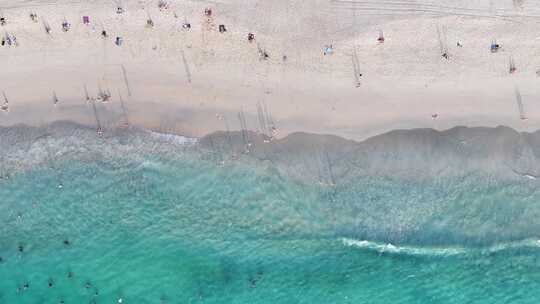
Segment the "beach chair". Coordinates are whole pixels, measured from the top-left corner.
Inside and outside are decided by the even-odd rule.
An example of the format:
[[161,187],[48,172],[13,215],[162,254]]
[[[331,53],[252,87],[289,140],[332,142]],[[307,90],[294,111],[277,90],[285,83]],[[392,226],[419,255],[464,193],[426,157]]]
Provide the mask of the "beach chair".
[[385,39],[383,33],[383,32],[381,29],[379,32],[379,36],[377,40],[380,43],[384,43]]
[[490,49],[492,53],[496,53],[499,50],[501,46],[497,43],[494,41],[493,41],[490,46]]
[[514,74],[517,70],[515,63],[512,57],[510,57],[509,62],[509,72],[510,74]]
[[63,21],[62,24],[62,29],[64,32],[68,32],[70,28],[70,24],[66,21]]
[[323,53],[325,56],[328,55],[332,55],[334,51],[332,45],[328,45],[324,47]]
[[168,9],[168,2],[164,0],[160,0],[158,3],[158,7],[161,11],[162,10]]

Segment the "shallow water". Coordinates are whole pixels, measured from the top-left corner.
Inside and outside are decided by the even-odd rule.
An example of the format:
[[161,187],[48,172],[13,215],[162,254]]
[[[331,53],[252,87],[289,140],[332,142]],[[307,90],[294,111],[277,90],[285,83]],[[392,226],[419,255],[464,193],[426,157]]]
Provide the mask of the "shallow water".
[[476,177],[418,183],[375,177],[352,177],[333,187],[293,180],[272,167],[239,161],[222,165],[200,158],[194,152],[168,157],[142,153],[137,158],[121,154],[103,159],[97,158],[57,160],[22,171],[0,182],[0,257],[0,303],[108,303],[185,303],[534,303],[540,298],[540,244],[537,240],[537,191],[533,184],[480,180]]

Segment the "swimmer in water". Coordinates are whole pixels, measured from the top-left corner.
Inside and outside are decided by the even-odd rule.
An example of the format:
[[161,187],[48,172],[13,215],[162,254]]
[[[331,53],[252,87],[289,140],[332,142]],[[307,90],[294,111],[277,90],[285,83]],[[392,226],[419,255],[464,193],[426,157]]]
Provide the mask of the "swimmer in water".
[[24,251],[24,247],[21,243],[18,247],[18,251],[21,253],[25,252]]
[[23,285],[23,289],[25,290],[29,288],[29,283],[27,282],[26,281]]
[[51,277],[48,281],[48,287],[51,288],[54,286],[54,282]]
[[85,288],[88,289],[92,287],[92,284],[90,282],[86,282],[85,284]]
[[66,240],[63,241],[63,243],[64,245],[69,246],[70,245],[70,241],[66,239]]
[[72,278],[74,277],[74,273],[72,271],[68,271],[67,277],[71,279]]

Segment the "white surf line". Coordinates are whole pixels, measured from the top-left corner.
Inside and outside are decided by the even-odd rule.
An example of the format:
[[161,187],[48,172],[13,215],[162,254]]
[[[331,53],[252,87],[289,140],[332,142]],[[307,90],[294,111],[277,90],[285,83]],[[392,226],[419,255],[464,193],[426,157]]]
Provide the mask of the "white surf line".
[[505,166],[509,169],[515,174],[521,177],[527,178],[531,180],[536,180],[540,178],[540,175],[529,172],[523,171],[525,172],[519,171],[511,166],[511,165],[505,162]]
[[464,247],[454,246],[456,247],[427,247],[405,246],[397,246],[393,244],[364,240],[359,240],[347,238],[341,238],[341,241],[345,246],[356,247],[375,251],[381,254],[385,253],[396,254],[404,254],[416,256],[451,256],[460,255],[466,253],[470,250]]

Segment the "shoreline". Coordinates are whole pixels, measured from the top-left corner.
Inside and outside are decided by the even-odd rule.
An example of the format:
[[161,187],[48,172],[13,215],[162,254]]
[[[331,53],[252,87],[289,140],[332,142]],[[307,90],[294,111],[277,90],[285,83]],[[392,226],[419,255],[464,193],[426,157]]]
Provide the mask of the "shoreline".
[[[303,118],[279,120],[274,114],[273,118],[277,129],[276,138],[283,138],[291,134],[299,132],[334,135],[356,141],[363,141],[371,137],[397,130],[432,129],[442,132],[455,127],[464,126],[471,128],[495,128],[499,126],[507,126],[519,132],[532,133],[540,129],[540,120],[538,125],[529,121],[506,124],[499,122],[505,119],[494,117],[458,118],[450,120],[442,118],[435,120],[429,117],[425,118],[423,122],[411,120],[405,118],[363,126],[341,125],[327,127],[322,123],[323,117],[317,120]],[[145,105],[144,107],[151,107],[152,111],[148,112],[139,104],[132,104],[128,121],[130,125],[152,130],[163,130],[171,133],[193,137],[202,137],[213,132],[224,131],[241,131],[241,124],[238,118],[238,112],[226,110],[216,111],[185,108],[156,104]],[[34,126],[46,125],[58,121],[69,121],[92,127],[96,127],[96,122],[91,105],[85,104],[77,105],[61,105],[54,107],[40,106],[28,104],[23,107],[15,107],[8,113],[0,113],[0,126],[7,127],[19,124]],[[113,101],[105,105],[96,104],[100,122],[105,126],[120,126],[126,122],[119,104]],[[244,113],[248,129],[255,132],[260,132],[258,119],[254,113]]]
[[[392,134],[402,134],[420,132],[426,132],[441,135],[465,130],[465,132],[505,130],[520,135],[528,136],[540,133],[540,128],[532,131],[521,131],[506,125],[484,126],[485,125],[476,126],[457,125],[447,128],[439,129],[427,127],[393,129],[383,132],[377,133],[360,140],[346,137],[336,134],[323,132],[319,133],[311,132],[304,130],[294,131],[282,136],[274,137],[275,140],[286,140],[291,137],[299,136],[318,137],[331,137],[360,144],[367,142],[375,138],[386,136]],[[223,136],[229,132],[238,136],[242,134],[242,129],[232,129],[228,130],[222,129],[217,129],[207,133],[198,136],[194,136],[184,133],[178,131],[173,128],[169,128],[166,124],[156,127],[146,127],[143,125],[135,124],[123,125],[121,121],[107,125],[104,131],[105,135],[107,130],[115,132],[119,131],[132,129],[164,136],[177,136],[192,140],[200,140],[203,138],[216,135]],[[4,125],[0,124],[0,129],[30,128],[43,129],[60,126],[64,127],[70,125],[78,129],[96,130],[96,123],[85,123],[78,121],[60,119],[50,122],[43,122],[36,124],[28,124],[23,122],[19,122],[11,125]],[[252,136],[269,137],[257,130],[251,129],[243,130]]]
[[[9,98],[10,113],[0,113],[0,126],[21,122],[39,124],[61,119],[90,123],[94,120],[91,108],[86,105],[83,87],[87,85],[90,96],[96,96],[99,87],[111,90],[112,99],[107,105],[98,105],[98,111],[113,123],[122,115],[118,97],[122,95],[132,123],[153,129],[165,124],[178,131],[196,137],[227,127],[216,116],[227,118],[230,130],[239,129],[238,112],[245,112],[248,128],[257,129],[258,105],[265,105],[276,123],[280,137],[298,131],[333,134],[357,140],[395,129],[425,128],[446,129],[456,125],[479,126],[507,125],[518,130],[529,131],[540,129],[540,105],[532,102],[540,97],[536,72],[540,62],[535,52],[539,29],[528,13],[537,13],[535,8],[525,7],[522,14],[509,15],[515,8],[505,7],[508,18],[469,17],[450,11],[441,11],[442,16],[403,14],[375,17],[368,15],[339,14],[339,22],[334,22],[339,10],[324,0],[311,3],[291,2],[296,14],[292,15],[283,1],[268,3],[256,8],[242,6],[240,1],[216,4],[213,24],[228,24],[229,32],[221,34],[214,29],[205,30],[202,13],[204,4],[192,3],[162,11],[152,7],[143,8],[127,0],[127,15],[117,15],[112,4],[61,3],[57,10],[47,6],[37,7],[39,13],[54,27],[49,37],[44,33],[40,23],[32,23],[27,16],[28,7],[12,8],[3,13],[8,16],[6,31],[17,35],[20,46],[0,48],[0,63],[7,72],[0,75],[1,88]],[[446,30],[450,60],[440,57],[437,30]],[[361,73],[361,87],[355,87],[351,58],[356,51]],[[490,53],[489,44],[494,32],[503,47],[499,53]],[[516,100],[516,89],[521,93],[524,114],[529,120],[521,120]],[[73,28],[65,34],[59,28],[63,12]],[[518,72],[509,75],[507,67],[509,57],[514,58]],[[146,11],[150,11],[156,28],[145,28]],[[334,41],[334,55],[324,56],[323,46]],[[87,27],[80,22],[81,14],[90,14],[94,22]],[[178,28],[185,18],[193,23],[192,31],[186,31]],[[248,43],[244,35],[252,30],[257,33],[256,43]],[[384,28],[386,37],[384,44],[376,42],[379,28]],[[108,30],[110,38],[100,38],[101,24]],[[270,59],[262,60],[258,47],[270,53]],[[123,46],[116,46],[113,41],[116,36],[124,37]],[[53,90],[60,100],[56,108],[52,104]],[[121,67],[126,70],[131,96],[128,91]],[[462,47],[454,45],[456,40],[462,43]],[[472,10],[481,11],[474,4]],[[357,22],[358,29],[350,29]],[[395,9],[382,7],[382,11]]]
[[[405,128],[392,129],[387,131],[378,133],[360,140],[349,138],[335,134],[322,132],[320,133],[310,132],[306,130],[293,131],[283,136],[275,137],[276,140],[283,140],[290,136],[303,135],[309,136],[334,137],[347,141],[358,143],[362,143],[377,137],[395,133],[423,131],[432,132],[436,134],[445,134],[459,129],[468,130],[487,130],[506,129],[521,135],[532,135],[540,132],[540,128],[532,131],[521,131],[506,125],[485,126],[485,125],[476,126],[457,125],[447,128],[439,129],[427,127]],[[108,129],[114,131],[133,129],[159,134],[166,135],[179,136],[191,139],[199,139],[217,134],[225,134],[228,132],[241,135],[242,129],[230,129],[232,130],[219,129],[197,136],[192,136],[188,134],[179,132],[171,128],[167,128],[166,123],[161,127],[146,127],[143,125],[135,124],[123,125],[121,121],[107,125]],[[4,125],[0,124],[0,129],[29,128],[43,129],[60,125],[72,125],[77,128],[83,129],[96,130],[95,123],[85,123],[77,121],[61,119],[49,122],[41,122],[37,124],[29,124],[22,122],[9,125]],[[257,130],[251,129],[246,129],[251,134],[257,134],[261,136],[267,136]]]

